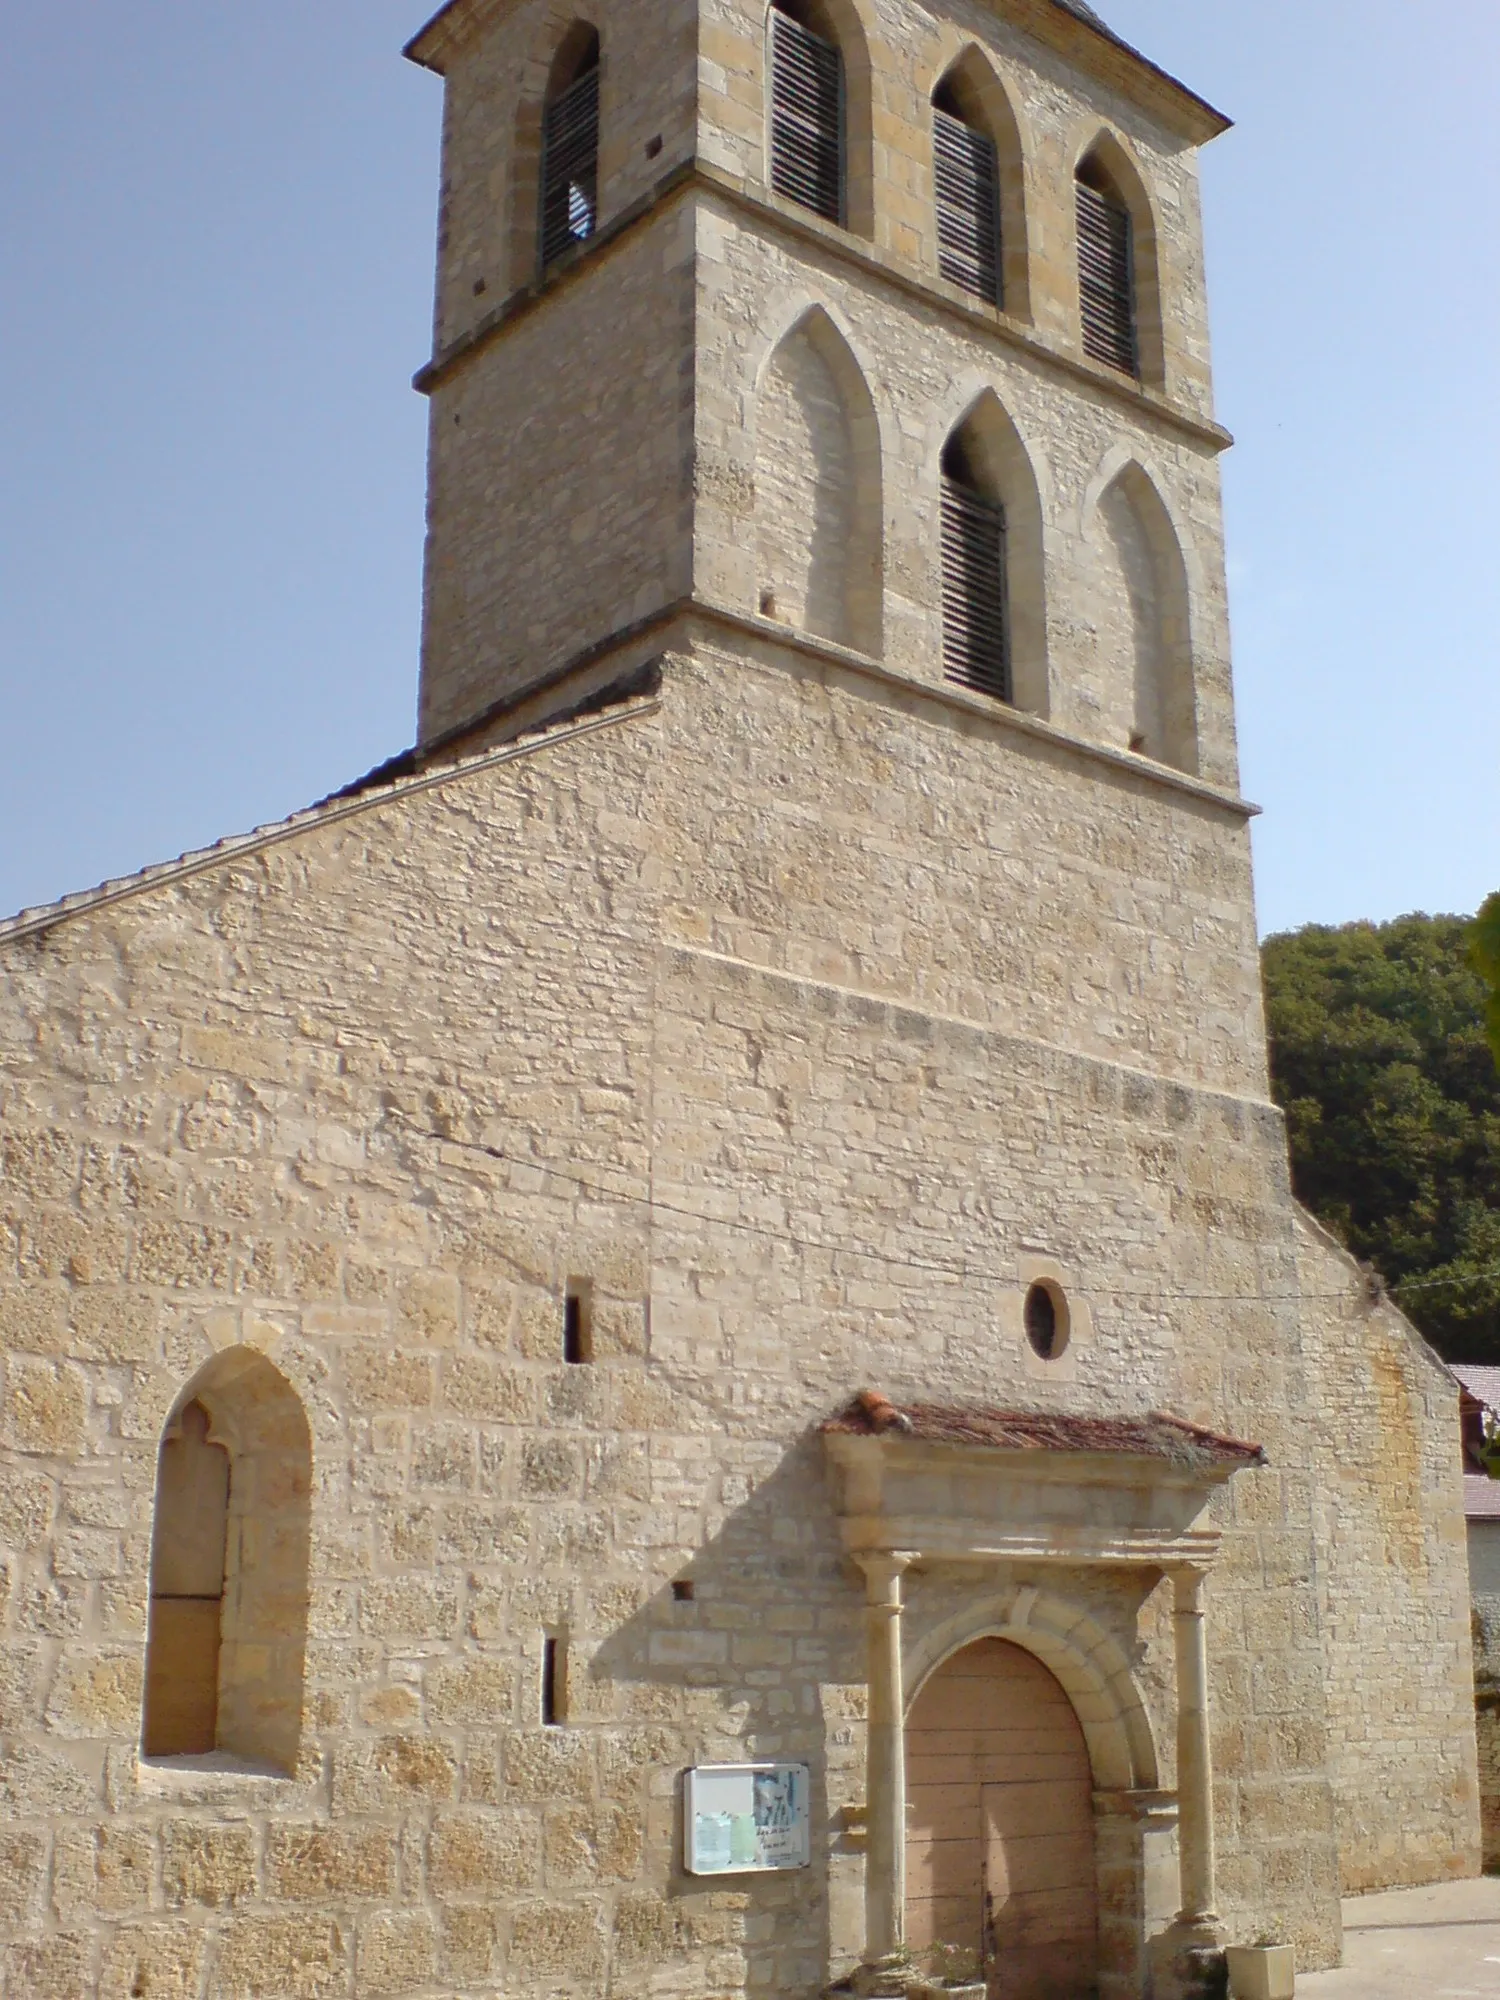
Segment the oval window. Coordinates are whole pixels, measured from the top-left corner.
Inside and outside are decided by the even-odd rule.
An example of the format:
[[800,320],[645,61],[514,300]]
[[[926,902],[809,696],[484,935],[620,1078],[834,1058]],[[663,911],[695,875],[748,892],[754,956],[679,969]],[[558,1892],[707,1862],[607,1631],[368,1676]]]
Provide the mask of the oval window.
[[1045,1361],[1056,1361],[1068,1346],[1069,1328],[1066,1303],[1060,1288],[1048,1281],[1038,1281],[1031,1286],[1026,1296],[1024,1311],[1024,1323],[1028,1340],[1034,1352]]

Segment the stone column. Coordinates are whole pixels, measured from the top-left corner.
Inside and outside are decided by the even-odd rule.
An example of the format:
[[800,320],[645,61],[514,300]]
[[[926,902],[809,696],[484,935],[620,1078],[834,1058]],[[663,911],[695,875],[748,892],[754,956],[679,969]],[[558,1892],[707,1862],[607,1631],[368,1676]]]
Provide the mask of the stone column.
[[[902,1660],[902,1577],[913,1558],[908,1554],[879,1552],[858,1557],[865,1574],[868,1661],[866,1912],[865,1969],[877,1977],[860,1982],[864,1991],[878,1994],[885,1983],[877,1976],[884,1970],[897,1975],[903,1957],[906,1884],[906,1805],[904,1695]],[[904,1993],[904,1983],[891,1985],[891,1992]]]
[[1177,1923],[1184,1928],[1206,1931],[1216,1930],[1213,1792],[1208,1703],[1208,1669],[1204,1601],[1205,1572],[1185,1566],[1174,1571],[1176,1677],[1178,1704],[1177,1745],[1181,1908]]

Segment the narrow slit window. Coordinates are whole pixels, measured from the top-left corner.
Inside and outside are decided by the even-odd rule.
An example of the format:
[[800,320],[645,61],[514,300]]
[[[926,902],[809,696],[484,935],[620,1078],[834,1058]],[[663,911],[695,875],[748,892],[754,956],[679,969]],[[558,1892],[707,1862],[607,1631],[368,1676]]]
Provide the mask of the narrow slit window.
[[546,106],[543,119],[541,177],[541,264],[545,270],[566,252],[595,233],[598,216],[599,88],[600,72],[596,44],[584,70]]
[[837,224],[845,221],[845,97],[843,63],[839,49],[778,6],[770,15],[772,86],[771,123],[772,184],[774,191]]
[[541,1704],[542,1723],[548,1727],[562,1727],[566,1721],[566,1690],[567,1656],[566,1640],[549,1634],[543,1641]]
[[934,104],[934,155],[939,259],[942,276],[984,302],[998,306],[1003,303],[998,153],[993,140],[940,104]]
[[593,1358],[591,1298],[591,1286],[584,1280],[571,1280],[566,1290],[563,1308],[563,1357],[567,1365],[580,1366],[590,1363]]
[[211,1753],[218,1747],[220,1658],[230,1491],[230,1456],[223,1446],[209,1441],[210,1417],[203,1404],[195,1400],[185,1407],[174,1435],[167,1437],[160,1450],[151,1574],[143,1748],[148,1757]]
[[1102,171],[1085,162],[1076,181],[1076,195],[1081,319],[1084,351],[1088,356],[1133,377],[1139,374],[1134,277],[1133,226],[1129,210],[1106,181]]
[[1013,699],[1009,633],[1005,512],[999,501],[982,491],[961,448],[954,442],[943,455],[941,508],[942,616],[943,668],[948,680],[1007,703]]

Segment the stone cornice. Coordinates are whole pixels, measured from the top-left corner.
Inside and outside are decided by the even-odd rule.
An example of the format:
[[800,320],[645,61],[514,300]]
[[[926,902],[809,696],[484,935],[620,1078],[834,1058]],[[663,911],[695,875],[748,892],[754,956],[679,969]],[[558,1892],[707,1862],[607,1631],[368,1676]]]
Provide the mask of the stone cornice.
[[414,386],[423,394],[431,394],[523,317],[536,310],[616,247],[652,214],[691,191],[717,199],[792,240],[814,246],[980,334],[988,336],[1050,372],[1085,385],[1155,425],[1188,437],[1216,455],[1234,444],[1232,435],[1217,423],[1111,369],[1057,349],[1013,316],[973,300],[866,240],[747,186],[699,159],[676,166],[547,275],[517,290],[465,333],[439,350],[414,378]]
[[[996,13],[1110,88],[1153,115],[1194,144],[1206,143],[1230,128],[1232,120],[1101,22],[1088,21],[1056,0],[988,0]],[[407,44],[403,53],[414,63],[443,75],[454,54],[515,0],[450,0]]]

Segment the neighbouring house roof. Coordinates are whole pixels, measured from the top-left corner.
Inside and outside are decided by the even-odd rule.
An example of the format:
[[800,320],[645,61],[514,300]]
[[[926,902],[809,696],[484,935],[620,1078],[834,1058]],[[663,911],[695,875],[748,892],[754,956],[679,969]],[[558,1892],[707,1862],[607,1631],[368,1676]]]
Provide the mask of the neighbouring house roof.
[[1500,1367],[1466,1364],[1449,1364],[1451,1372],[1472,1396],[1491,1410],[1500,1413]]
[[1500,1481],[1493,1480],[1483,1474],[1466,1472],[1464,1476],[1464,1509],[1466,1521],[1500,1520]]
[[916,1441],[975,1446],[1010,1451],[1065,1452],[1134,1456],[1190,1464],[1216,1463],[1238,1466],[1265,1464],[1267,1458],[1261,1446],[1235,1440],[1159,1413],[1133,1417],[1091,1417],[911,1403],[898,1406],[879,1392],[867,1390],[820,1428],[826,1434],[908,1437]]

